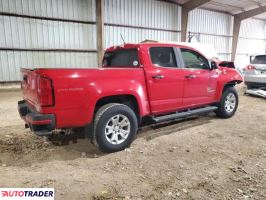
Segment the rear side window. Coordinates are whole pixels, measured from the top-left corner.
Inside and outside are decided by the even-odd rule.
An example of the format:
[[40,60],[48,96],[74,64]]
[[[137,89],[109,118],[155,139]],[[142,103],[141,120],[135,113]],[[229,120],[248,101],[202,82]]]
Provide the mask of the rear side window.
[[175,50],[171,47],[153,47],[151,48],[150,49],[150,55],[152,63],[156,66],[167,67],[171,68],[175,68],[177,67],[177,63],[174,51]]
[[266,64],[266,55],[261,55],[263,56],[257,56],[252,60],[251,64]]
[[198,53],[194,51],[186,49],[181,49],[181,53],[184,61],[185,67],[185,68],[200,69],[209,69],[209,64],[207,59]]
[[139,66],[138,50],[134,48],[135,49],[124,49],[118,50],[111,52],[106,52],[104,56],[103,65],[103,66],[116,67],[135,67]]

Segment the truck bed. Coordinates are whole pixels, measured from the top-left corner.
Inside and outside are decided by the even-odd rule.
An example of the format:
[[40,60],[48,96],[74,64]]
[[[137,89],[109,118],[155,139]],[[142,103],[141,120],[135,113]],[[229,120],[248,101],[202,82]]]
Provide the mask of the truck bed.
[[[133,94],[137,91],[139,91],[143,97],[144,103],[149,104],[146,95],[146,86],[143,68],[109,68],[87,69],[55,69],[41,68],[39,69],[22,69],[22,88],[23,98],[32,109],[43,114],[47,114],[56,113],[57,121],[56,128],[69,127],[76,127],[83,126],[91,121],[93,112],[92,112],[98,99],[106,95]],[[41,106],[39,102],[38,93],[38,77],[43,77],[51,80],[52,86],[52,95],[54,99],[53,105],[49,106]]]

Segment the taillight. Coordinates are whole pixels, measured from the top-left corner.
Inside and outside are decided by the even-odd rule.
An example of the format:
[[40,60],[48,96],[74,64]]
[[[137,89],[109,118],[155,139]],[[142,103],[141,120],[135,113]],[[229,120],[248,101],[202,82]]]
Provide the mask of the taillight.
[[252,65],[248,65],[244,70],[246,71],[255,70],[256,68],[256,67]]
[[53,89],[52,82],[51,80],[45,77],[40,76],[38,79],[38,87],[37,91],[38,95],[38,101],[41,107],[42,106],[52,106],[54,103]]

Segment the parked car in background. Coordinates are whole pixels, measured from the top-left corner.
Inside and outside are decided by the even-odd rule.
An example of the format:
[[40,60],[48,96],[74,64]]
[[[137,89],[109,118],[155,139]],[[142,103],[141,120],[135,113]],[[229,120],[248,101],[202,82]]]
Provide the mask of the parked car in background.
[[250,63],[244,70],[244,77],[245,83],[248,89],[266,89],[266,55],[258,55],[252,58]]
[[237,84],[242,82],[242,77],[235,69],[219,66],[220,62],[211,61],[196,49],[182,44],[155,43],[127,44],[108,48],[105,53],[102,67],[98,69],[49,69],[45,68],[33,69],[22,69],[22,86],[23,100],[18,102],[18,110],[27,127],[40,136],[51,134],[54,129],[69,129],[82,128],[91,140],[95,144],[102,150],[106,152],[113,152],[121,150],[129,146],[133,140],[143,119],[147,118],[157,123],[214,111],[220,118],[231,118],[235,113],[238,106],[238,94],[234,87]]

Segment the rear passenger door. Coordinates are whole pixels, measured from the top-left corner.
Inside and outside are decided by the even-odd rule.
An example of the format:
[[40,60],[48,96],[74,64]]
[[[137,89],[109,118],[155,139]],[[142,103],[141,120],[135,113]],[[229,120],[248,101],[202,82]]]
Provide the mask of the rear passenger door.
[[171,46],[167,47],[162,47],[151,47],[147,49],[149,57],[147,61],[147,65],[145,68],[146,78],[147,80],[148,92],[152,113],[157,114],[161,114],[167,112],[174,111],[182,107],[183,89],[183,81],[182,69],[180,69],[180,59],[177,59],[177,49]]
[[217,78],[217,74],[215,70],[211,70],[208,59],[199,53],[193,50],[189,49],[181,48],[180,50],[183,62],[184,79],[184,83],[183,106],[186,107],[190,107],[207,104],[212,102],[214,97],[215,93]]

